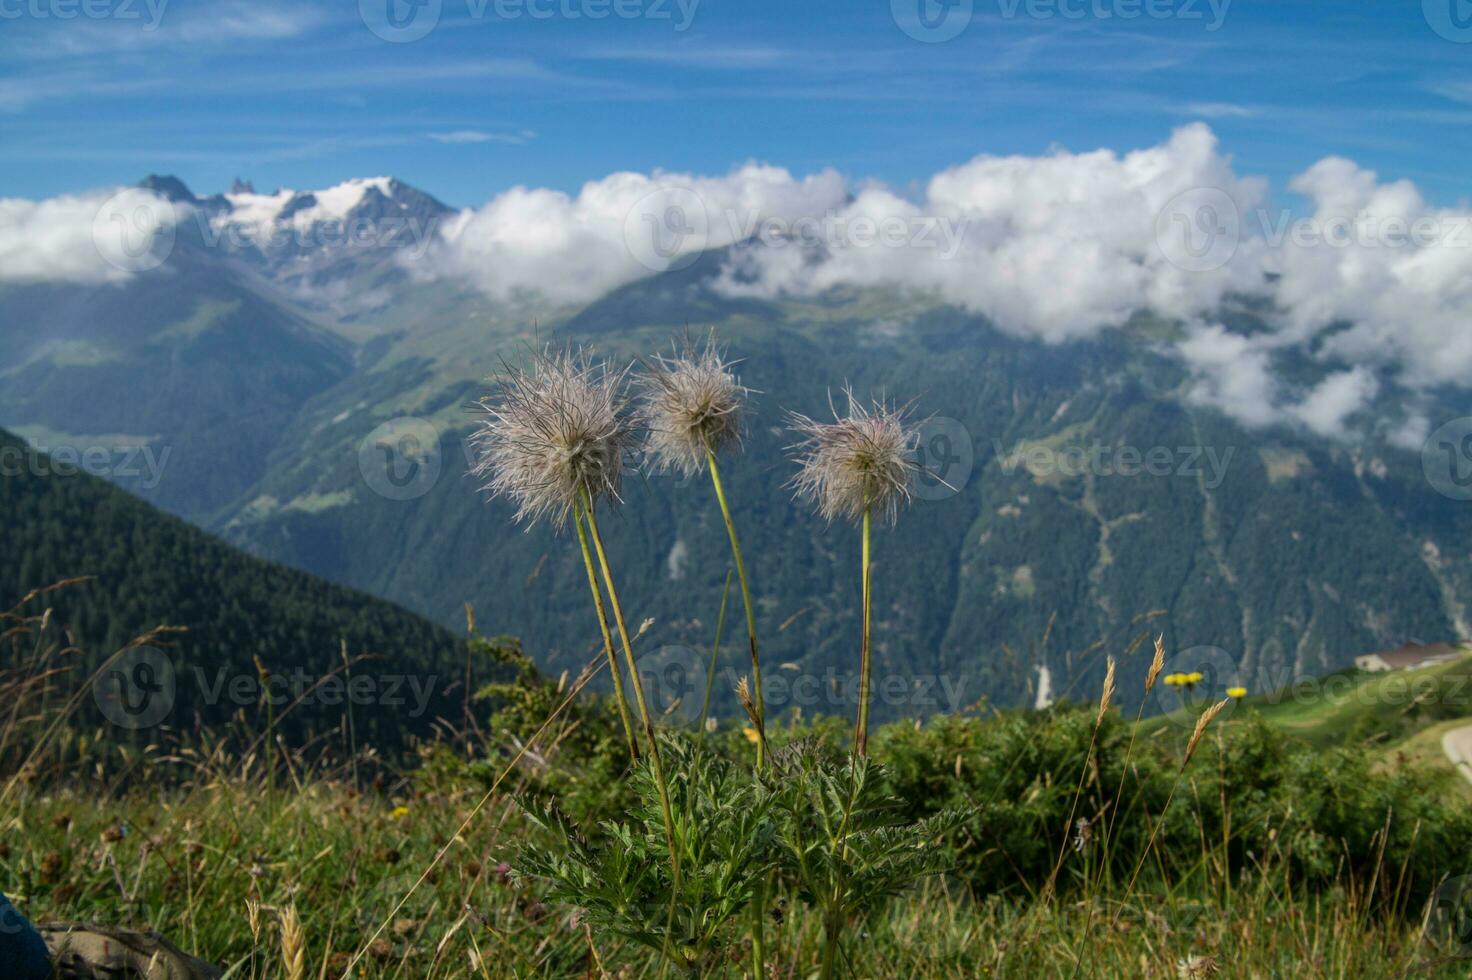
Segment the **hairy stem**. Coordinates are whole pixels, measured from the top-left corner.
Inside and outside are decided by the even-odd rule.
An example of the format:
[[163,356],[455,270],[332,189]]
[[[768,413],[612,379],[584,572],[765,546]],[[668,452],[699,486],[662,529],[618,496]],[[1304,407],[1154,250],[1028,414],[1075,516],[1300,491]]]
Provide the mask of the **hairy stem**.
[[681,880],[679,854],[675,836],[673,815],[668,788],[654,727],[645,696],[621,604],[601,536],[591,496],[584,487],[584,510],[606,589],[608,593],[646,738],[661,805],[671,863],[672,883],[672,895],[678,895]]
[[861,556],[862,572],[862,631],[858,718],[855,739],[855,751],[861,757],[867,757],[871,657],[871,507],[865,506],[862,519],[862,552]]
[[731,515],[715,453],[707,446],[706,453],[713,485],[726,527],[741,589],[746,618],[753,675],[755,719],[759,737],[757,743],[757,764],[759,769],[764,763],[765,725],[765,713],[758,641],[754,611],[743,557],[737,532]]
[[638,760],[639,752],[631,715],[623,685],[622,672],[617,661],[602,592],[599,587],[587,536],[582,517],[582,511],[580,506],[574,516],[580,546],[597,615],[614,688],[615,696],[632,760]]
[[[731,514],[715,453],[707,443],[706,454],[712,483],[727,531],[741,589],[746,619],[753,676],[755,721],[758,736],[756,744],[756,766],[759,771],[765,763],[765,708],[755,616],[746,570],[737,532]],[[765,974],[764,931],[765,883],[761,883],[755,890],[751,913],[752,952],[755,976],[759,978]]]

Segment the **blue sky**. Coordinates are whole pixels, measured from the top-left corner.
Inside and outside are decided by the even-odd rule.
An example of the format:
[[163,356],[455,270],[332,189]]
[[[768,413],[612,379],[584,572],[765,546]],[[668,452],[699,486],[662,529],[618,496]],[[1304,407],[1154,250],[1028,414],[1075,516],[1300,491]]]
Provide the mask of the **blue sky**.
[[[1263,174],[1280,193],[1288,178],[1328,154],[1345,155],[1389,178],[1411,178],[1437,203],[1465,199],[1472,118],[1472,6],[1467,0],[1234,0],[1112,0],[950,0],[950,9],[925,0],[778,3],[765,0],[428,0],[344,0],[334,3],[208,0],[0,0],[0,196],[38,197],[133,181],[150,172],[176,173],[200,193],[223,189],[237,175],[266,188],[325,186],[353,176],[395,174],[455,205],[475,205],[515,183],[571,190],[615,170],[660,168],[718,175],[750,159],[778,164],[801,174],[833,166],[852,179],[877,178],[902,189],[980,153],[1044,153],[1049,147],[1130,149],[1159,143],[1177,126],[1199,118],[1216,130],[1238,173]],[[413,29],[434,23],[418,40],[393,42],[375,35],[390,2]],[[917,10],[957,30],[949,40],[925,44]]]

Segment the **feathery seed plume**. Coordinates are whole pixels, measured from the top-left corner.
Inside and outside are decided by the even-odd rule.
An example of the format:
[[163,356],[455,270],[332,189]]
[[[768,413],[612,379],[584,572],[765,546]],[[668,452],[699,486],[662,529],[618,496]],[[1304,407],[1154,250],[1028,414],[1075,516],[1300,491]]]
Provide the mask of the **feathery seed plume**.
[[484,414],[471,440],[478,459],[470,472],[486,481],[481,488],[493,496],[505,496],[517,505],[516,520],[533,523],[546,517],[560,528],[582,503],[585,493],[594,500],[605,497],[618,501],[625,453],[633,446],[633,428],[624,388],[626,369],[613,369],[600,362],[593,362],[585,349],[555,351],[548,349],[534,355],[530,369],[509,367],[496,392],[478,402]]
[[642,378],[641,419],[647,429],[646,449],[660,468],[676,471],[687,477],[705,470],[708,451],[715,454],[725,443],[740,443],[740,419],[748,391],[731,372],[732,365],[712,334],[702,349],[687,343],[684,350],[672,358],[655,355]]
[[877,400],[866,408],[849,389],[844,389],[848,412],[842,416],[830,405],[836,420],[827,424],[796,413],[788,413],[789,426],[803,438],[791,448],[801,468],[789,484],[799,497],[810,501],[827,521],[839,517],[857,520],[868,510],[893,523],[900,507],[911,499],[911,482],[918,468],[914,455],[919,435],[907,422],[905,409],[892,409]]

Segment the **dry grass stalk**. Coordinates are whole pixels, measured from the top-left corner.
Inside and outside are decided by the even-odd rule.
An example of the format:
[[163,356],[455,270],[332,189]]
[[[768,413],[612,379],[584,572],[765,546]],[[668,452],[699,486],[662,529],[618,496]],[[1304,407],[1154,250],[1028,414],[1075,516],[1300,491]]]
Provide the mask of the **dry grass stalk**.
[[303,929],[294,903],[280,910],[281,950],[285,980],[305,980],[306,972],[306,945]]
[[1210,724],[1230,702],[1231,698],[1227,698],[1207,708],[1198,719],[1194,731],[1188,744],[1183,765],[1189,762],[1206,730]]
[[1106,675],[1103,686],[1100,705],[1096,719],[1096,728],[1102,723],[1113,698],[1115,691],[1116,661],[1113,657],[1108,657]]
[[1154,649],[1154,655],[1146,679],[1145,690],[1147,694],[1151,691],[1164,667],[1164,654],[1163,633],[1155,640]]

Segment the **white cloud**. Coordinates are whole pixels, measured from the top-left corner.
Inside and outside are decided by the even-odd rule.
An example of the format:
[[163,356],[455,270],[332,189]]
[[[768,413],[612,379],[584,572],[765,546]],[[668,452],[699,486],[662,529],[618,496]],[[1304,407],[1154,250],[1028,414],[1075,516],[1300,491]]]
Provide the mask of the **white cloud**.
[[442,228],[443,241],[431,256],[442,270],[465,277],[491,295],[504,297],[520,291],[534,291],[558,303],[587,302],[617,287],[676,266],[702,249],[730,245],[741,233],[738,216],[793,218],[839,206],[847,191],[840,175],[830,170],[799,180],[782,168],[749,164],[719,178],[658,171],[649,175],[621,172],[584,185],[575,197],[555,190],[516,187],[499,195],[478,210],[466,211]]
[[1275,294],[1288,315],[1286,328],[1302,339],[1322,334],[1322,355],[1356,363],[1390,366],[1410,388],[1423,388],[1445,383],[1472,384],[1472,212],[1464,208],[1437,209],[1428,205],[1410,181],[1379,183],[1376,174],[1341,158],[1329,157],[1293,180],[1290,188],[1309,197],[1314,209],[1300,236],[1288,235],[1273,256],[1282,277]]
[[1252,338],[1229,332],[1219,324],[1194,326],[1176,348],[1196,377],[1189,396],[1192,402],[1220,410],[1253,429],[1281,421],[1282,413],[1278,405],[1278,383],[1271,370],[1270,351]]
[[[1259,205],[1265,188],[1260,180],[1236,178],[1207,126],[1196,124],[1178,129],[1167,143],[1121,156],[1106,150],[1078,154],[1059,151],[1043,157],[981,157],[933,176],[922,201],[914,204],[879,186],[863,190],[833,218],[840,227],[905,223],[916,233],[897,247],[860,243],[853,234],[830,243],[823,257],[796,255],[793,248],[750,250],[740,258],[721,286],[728,292],[750,294],[812,293],[840,283],[907,285],[933,289],[957,305],[986,315],[1007,331],[1055,342],[1090,336],[1124,322],[1140,308],[1183,318],[1215,310],[1226,291],[1261,289],[1259,243],[1247,240],[1219,269],[1191,273],[1171,263],[1157,240],[1156,219],[1178,195],[1203,187],[1219,188],[1241,214]],[[946,249],[946,231],[960,243]],[[939,232],[925,234],[932,222]]]
[[17,198],[0,198],[0,282],[60,281],[94,285],[125,280],[138,271],[158,265],[155,233],[163,230],[170,242],[178,210],[152,193],[136,189],[125,189],[114,193],[107,191],[35,201]]
[[464,129],[444,132],[433,132],[426,134],[431,141],[447,144],[501,143],[515,145],[525,144],[535,137],[535,133],[526,129],[515,133],[495,133],[478,130]]
[[1336,438],[1343,438],[1347,435],[1345,423],[1349,416],[1367,407],[1379,391],[1379,383],[1370,370],[1362,366],[1331,374],[1318,383],[1303,401],[1289,408],[1289,413],[1316,434]]
[[[1222,410],[1250,427],[1289,423],[1329,437],[1343,437],[1388,386],[1419,398],[1417,414],[1397,414],[1385,437],[1409,446],[1425,428],[1425,401],[1441,384],[1472,385],[1472,209],[1432,207],[1409,181],[1387,181],[1343,158],[1325,157],[1288,185],[1309,203],[1305,215],[1268,211],[1264,181],[1238,175],[1208,126],[1183,126],[1158,145],[1125,153],[1056,151],[1040,156],[981,156],[934,174],[914,198],[879,183],[852,184],[832,169],[801,177],[778,167],[751,162],[722,175],[619,172],[586,184],[574,194],[543,188],[515,187],[448,222],[414,274],[461,277],[493,296],[530,295],[556,305],[575,305],[686,262],[704,250],[731,246],[714,286],[730,296],[810,296],[839,285],[911,287],[985,316],[1010,333],[1054,344],[1095,336],[1145,309],[1188,325],[1175,350],[1191,372],[1190,400]],[[43,201],[0,200],[0,279],[108,282],[128,274],[101,258],[92,239],[98,199],[84,195]],[[1264,328],[1247,337],[1217,322],[1225,297],[1240,293],[1267,297]],[[1220,255],[1172,251],[1165,231],[1218,231],[1231,246]],[[1318,378],[1307,386],[1285,380],[1276,369],[1288,357],[1319,362]],[[477,129],[429,134],[440,142],[484,142],[498,137]]]
[[[583,302],[684,259],[694,250],[743,243],[730,253],[714,285],[727,296],[811,296],[840,284],[917,288],[988,317],[1005,331],[1054,343],[1094,336],[1145,309],[1192,324],[1176,349],[1193,374],[1192,401],[1218,408],[1250,426],[1290,423],[1333,438],[1391,382],[1417,392],[1445,383],[1472,385],[1472,212],[1429,207],[1410,182],[1385,183],[1346,159],[1325,158],[1289,184],[1311,202],[1311,215],[1268,211],[1265,181],[1237,175],[1210,129],[1199,123],[1182,127],[1157,146],[1125,153],[1056,151],[1042,156],[980,157],[933,175],[915,200],[880,184],[849,185],[831,170],[801,179],[780,168],[750,164],[723,177],[621,173],[590,183],[575,196],[519,187],[460,217],[441,247],[439,268],[465,276],[496,296],[528,289],[563,304]],[[1265,331],[1246,337],[1212,324],[1228,294],[1262,295],[1275,300]],[[1275,372],[1275,360],[1289,347],[1323,363],[1322,379],[1308,389],[1286,384]],[[1231,248],[1205,256],[1170,249],[1171,219],[1195,234],[1212,224]],[[650,243],[699,226],[663,254],[650,255]],[[1394,434],[1410,440],[1417,422],[1410,418]]]

